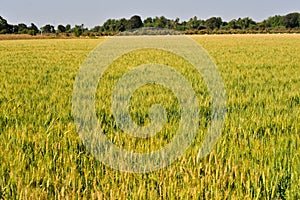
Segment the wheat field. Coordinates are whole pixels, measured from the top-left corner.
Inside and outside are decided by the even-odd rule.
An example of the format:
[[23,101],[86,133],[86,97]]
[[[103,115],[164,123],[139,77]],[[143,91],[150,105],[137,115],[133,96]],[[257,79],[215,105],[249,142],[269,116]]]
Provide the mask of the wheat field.
[[30,40],[0,40],[0,198],[7,199],[300,199],[300,193],[300,77],[300,35],[227,35],[189,36],[201,45],[208,52],[218,68],[226,88],[227,100],[227,118],[221,136],[211,154],[197,161],[197,154],[209,123],[210,107],[210,98],[201,76],[196,73],[191,65],[171,54],[157,50],[144,50],[133,52],[114,62],[99,82],[99,86],[96,95],[97,103],[95,107],[100,124],[110,141],[123,148],[140,152],[153,151],[168,143],[174,135],[178,120],[178,102],[168,89],[154,85],[145,86],[136,92],[132,97],[131,115],[138,125],[149,124],[147,109],[151,104],[160,103],[168,110],[170,120],[161,133],[147,140],[130,139],[117,128],[110,110],[108,97],[120,76],[130,69],[129,60],[135,65],[155,60],[173,66],[191,82],[198,97],[201,110],[200,125],[196,140],[183,156],[166,168],[154,172],[141,174],[116,171],[98,161],[85,148],[76,130],[72,113],[72,94],[74,81],[80,66],[91,51],[106,39],[52,39]]

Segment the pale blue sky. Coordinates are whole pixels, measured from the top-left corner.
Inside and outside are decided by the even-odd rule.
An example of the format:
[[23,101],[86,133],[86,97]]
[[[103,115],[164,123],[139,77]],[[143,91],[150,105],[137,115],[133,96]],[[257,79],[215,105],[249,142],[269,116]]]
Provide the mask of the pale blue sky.
[[300,12],[300,0],[187,0],[183,1],[161,0],[109,0],[105,1],[101,0],[74,0],[70,1],[64,0],[54,0],[50,1],[36,0],[0,0],[0,15],[8,20],[9,23],[15,24],[23,22],[29,25],[32,22],[40,27],[48,23],[56,25],[61,24],[83,24],[91,29],[96,25],[101,25],[107,18],[129,18],[133,15],[137,14],[144,18],[164,15],[168,18],[173,18],[178,17],[182,20],[187,20],[194,16],[203,19],[208,19],[209,17],[218,16],[227,21],[235,18],[248,16],[256,21],[260,21],[270,16],[277,14],[284,15],[291,12]]

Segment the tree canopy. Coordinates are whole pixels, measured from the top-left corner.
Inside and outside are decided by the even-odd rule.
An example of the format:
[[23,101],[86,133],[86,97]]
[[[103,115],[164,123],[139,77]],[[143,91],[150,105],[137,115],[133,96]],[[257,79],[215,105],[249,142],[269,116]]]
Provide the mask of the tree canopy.
[[148,27],[172,29],[178,31],[189,34],[196,33],[232,33],[239,32],[237,33],[258,32],[296,32],[300,32],[300,13],[294,12],[296,13],[290,13],[284,16],[277,15],[269,17],[261,22],[256,22],[252,19],[248,17],[229,20],[229,22],[223,21],[221,17],[212,17],[208,19],[199,19],[195,16],[186,21],[182,21],[178,18],[174,19],[169,19],[164,16],[148,17],[143,20],[140,16],[135,15],[128,19],[123,18],[119,19],[107,19],[102,25],[98,25],[90,29],[86,28],[83,24],[79,25],[76,25],[72,28],[70,24],[65,25],[59,24],[55,30],[55,25],[47,24],[39,28],[33,23],[29,26],[23,23],[15,25],[9,24],[7,20],[0,16],[0,34],[26,34],[35,35],[39,33],[42,34],[72,34],[76,36],[79,36],[83,34],[90,35],[113,35],[121,32],[144,27]]

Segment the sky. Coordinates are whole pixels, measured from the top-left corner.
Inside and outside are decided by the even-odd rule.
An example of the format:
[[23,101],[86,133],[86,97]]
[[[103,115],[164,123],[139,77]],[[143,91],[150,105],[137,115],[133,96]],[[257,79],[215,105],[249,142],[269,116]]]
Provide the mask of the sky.
[[69,24],[73,26],[76,24],[84,24],[85,27],[92,28],[97,25],[101,25],[109,18],[129,18],[134,15],[139,15],[144,19],[148,17],[163,16],[173,19],[177,17],[181,20],[188,20],[192,17],[196,16],[201,19],[207,19],[214,16],[219,17],[226,21],[239,18],[249,17],[259,22],[271,16],[277,15],[285,15],[292,12],[300,12],[300,0],[186,0],[182,1],[172,0],[86,0],[54,0],[50,1],[38,0],[0,0],[0,16],[8,20],[10,24],[24,23],[28,25],[32,22],[39,27],[49,24],[56,26],[60,24],[64,25]]

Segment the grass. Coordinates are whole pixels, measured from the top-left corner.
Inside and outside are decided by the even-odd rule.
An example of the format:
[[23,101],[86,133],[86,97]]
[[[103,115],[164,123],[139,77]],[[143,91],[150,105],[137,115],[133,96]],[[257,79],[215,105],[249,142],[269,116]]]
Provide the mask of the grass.
[[[140,140],[128,139],[127,134],[111,134],[115,130],[114,121],[108,108],[109,98],[106,98],[120,75],[130,68],[130,64],[124,67],[124,63],[134,60],[132,64],[144,63],[149,59],[166,63],[182,72],[192,84],[199,98],[202,113],[199,134],[195,142],[187,152],[169,167],[155,172],[144,174],[135,174],[115,171],[95,159],[85,148],[76,132],[71,110],[73,84],[79,67],[91,50],[104,40],[100,39],[90,40],[75,39],[0,41],[0,157],[0,198],[15,199],[96,199],[222,199],[299,199],[300,171],[299,129],[300,125],[300,56],[300,35],[221,35],[219,36],[190,36],[205,48],[217,65],[226,86],[228,114],[221,138],[210,155],[197,162],[196,158],[202,139],[206,132],[209,109],[209,96],[201,79],[194,74],[192,68],[179,59],[165,52],[150,51],[146,52],[140,51],[134,52],[115,62],[100,81],[96,96],[97,100],[96,111],[103,128],[112,142],[124,148],[143,152],[156,149],[169,142],[178,118],[176,111],[178,104],[170,91],[159,86],[149,85],[136,92],[132,98],[131,113],[134,120],[141,124],[148,124],[147,108],[153,103],[159,102],[166,106],[172,119],[162,132],[150,140]],[[147,94],[145,101],[140,100]]]

